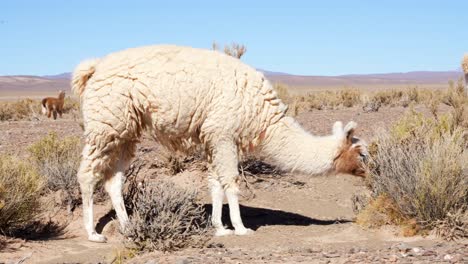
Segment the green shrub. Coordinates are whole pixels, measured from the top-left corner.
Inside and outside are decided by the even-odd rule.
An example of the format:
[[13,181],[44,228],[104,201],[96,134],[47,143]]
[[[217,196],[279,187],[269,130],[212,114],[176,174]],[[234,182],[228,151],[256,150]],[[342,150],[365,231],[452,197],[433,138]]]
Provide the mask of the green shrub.
[[62,200],[63,205],[66,205],[70,212],[80,201],[79,186],[77,180],[77,173],[80,161],[81,146],[79,138],[72,136],[59,138],[56,133],[51,133],[33,144],[28,148],[32,162],[36,166],[39,173],[45,177],[47,189],[51,191],[60,191],[63,193]]
[[44,186],[44,182],[37,172],[34,167],[27,162],[22,161],[15,157],[4,155],[0,155],[0,232],[4,234],[9,234],[27,225],[36,219],[41,212],[41,208],[39,199]]

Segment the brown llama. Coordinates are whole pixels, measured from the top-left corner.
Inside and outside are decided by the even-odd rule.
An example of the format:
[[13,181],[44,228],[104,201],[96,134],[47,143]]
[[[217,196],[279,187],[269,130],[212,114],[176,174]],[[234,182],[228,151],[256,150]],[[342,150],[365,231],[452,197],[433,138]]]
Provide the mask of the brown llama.
[[62,117],[64,104],[65,92],[61,90],[60,92],[59,90],[59,94],[58,98],[52,97],[47,97],[42,100],[42,113],[48,117],[49,119],[53,113],[53,115],[54,121],[57,117],[57,112],[61,118]]

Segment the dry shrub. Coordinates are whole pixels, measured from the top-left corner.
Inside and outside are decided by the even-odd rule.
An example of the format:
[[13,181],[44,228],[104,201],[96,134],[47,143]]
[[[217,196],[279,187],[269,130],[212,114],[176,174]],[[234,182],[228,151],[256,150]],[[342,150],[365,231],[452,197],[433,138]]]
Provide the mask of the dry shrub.
[[340,103],[342,106],[347,107],[352,107],[360,103],[360,100],[361,94],[357,89],[353,89],[349,88],[338,92]]
[[14,157],[3,155],[0,158],[0,233],[7,234],[13,233],[29,224],[37,218],[41,212],[41,208],[39,200],[41,194],[45,183],[33,166]]
[[460,78],[455,86],[454,82],[449,82],[449,88],[446,94],[443,97],[441,101],[452,108],[451,113],[453,121],[453,127],[460,126],[468,129],[468,114],[466,113],[468,109],[467,104],[468,106],[468,98],[465,92],[462,78]]
[[66,206],[70,213],[80,201],[79,186],[77,180],[77,172],[80,162],[81,146],[79,138],[71,136],[67,137],[59,138],[56,133],[51,133],[33,144],[28,148],[32,162],[37,168],[40,174],[44,176],[46,180],[46,185],[47,189],[53,192],[59,191],[62,197],[60,197],[62,205]]
[[170,175],[175,175],[184,171],[187,170],[187,169],[189,165],[187,161],[187,157],[185,154],[171,151],[165,148],[161,148],[157,155],[158,159],[159,163],[160,161],[159,167],[165,168]]
[[403,91],[395,90],[389,90],[387,91],[381,91],[377,92],[372,95],[371,96],[371,101],[379,104],[385,106],[394,106],[398,105],[398,102],[400,102],[404,95]]
[[291,99],[291,95],[289,93],[289,89],[290,89],[287,85],[279,83],[275,83],[273,87],[277,94],[280,99],[284,102],[289,103]]
[[185,153],[180,152],[176,151],[172,151],[164,147],[159,150],[157,154],[157,158],[158,162],[157,167],[162,168],[170,175],[175,175],[179,173],[183,172],[187,170],[194,170],[207,171],[207,165],[204,159],[204,152],[201,146],[194,146]]
[[41,110],[40,102],[36,100],[24,99],[25,100],[20,100],[13,102],[0,102],[0,121],[13,121],[27,119],[31,119],[36,116],[36,117],[40,114]]
[[129,248],[139,251],[152,251],[156,250],[165,251],[172,251],[188,247],[203,247],[208,240],[209,222],[205,213],[203,206],[196,204],[197,191],[178,187],[174,183],[166,181],[157,181],[151,183],[145,182],[141,183],[136,190],[129,205],[133,214],[130,218],[129,224],[125,232],[125,236],[131,241],[126,244]]
[[382,194],[368,201],[367,206],[360,211],[356,219],[356,223],[363,226],[370,228],[374,228],[390,224],[401,224],[408,220],[402,215],[402,214],[398,207],[393,200],[389,198],[387,194]]
[[[449,215],[460,210],[465,211],[468,203],[468,169],[466,161],[468,157],[466,146],[467,142],[465,138],[467,130],[457,125],[456,120],[451,114],[444,115],[437,119],[425,117],[421,114],[411,111],[392,128],[390,133],[380,133],[372,150],[372,155],[370,184],[375,198],[383,195],[391,201],[405,219],[415,219],[416,223],[426,229],[432,229],[441,221],[445,221]],[[380,211],[376,210],[380,205],[371,204],[363,211],[367,214]]]
[[80,102],[78,99],[70,97],[68,97],[64,99],[63,113],[68,113],[72,112],[77,111],[80,109]]
[[4,247],[5,249],[8,243],[7,237],[3,236],[5,235],[0,235],[0,251],[4,249]]
[[[239,59],[246,53],[247,49],[245,46],[245,45],[232,42],[231,44],[227,45],[224,46],[224,53],[228,55]],[[219,50],[218,44],[216,42],[212,42],[212,49],[215,50]]]
[[455,240],[465,238],[468,236],[468,210],[462,208],[457,211],[448,213],[444,220],[440,220],[435,223],[436,231],[437,235],[445,238],[450,241],[451,240]]

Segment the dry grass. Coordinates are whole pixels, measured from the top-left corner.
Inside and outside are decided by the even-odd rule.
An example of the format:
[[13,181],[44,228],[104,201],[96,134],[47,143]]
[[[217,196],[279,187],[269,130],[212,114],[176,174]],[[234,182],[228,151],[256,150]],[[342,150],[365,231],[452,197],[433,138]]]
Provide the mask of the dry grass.
[[[0,101],[0,121],[6,121],[29,120],[39,120],[39,118],[42,114],[41,105],[41,100],[23,99],[16,101],[10,102],[4,101]],[[74,98],[66,97],[64,104],[63,113],[74,113],[78,112],[80,105],[78,100]]]
[[25,119],[30,120],[37,117],[41,113],[41,109],[40,102],[36,100],[26,99],[13,102],[0,102],[0,121],[8,121],[23,120]]
[[70,213],[75,206],[80,203],[80,199],[79,188],[76,176],[80,161],[81,147],[80,141],[78,137],[69,137],[59,138],[56,133],[51,133],[35,143],[28,148],[32,162],[36,167],[39,172],[46,180],[46,186],[49,191],[55,192],[60,191],[61,197],[62,205],[66,206]]
[[[224,46],[224,48],[223,52],[228,55],[239,59],[247,52],[247,47],[246,49],[245,45],[236,43],[237,42],[232,42],[231,44],[227,45]],[[212,45],[212,49],[215,50],[219,50],[218,44],[215,42],[213,42]]]
[[33,167],[28,163],[11,156],[4,155],[0,157],[0,233],[7,234],[15,233],[19,229],[23,228],[39,217],[41,210],[41,206],[39,200],[45,184],[43,180]]
[[185,153],[171,151],[166,148],[162,147],[157,153],[157,161],[158,159],[157,167],[164,169],[167,174],[171,175],[175,175],[179,173],[183,172],[187,170],[192,170],[207,171],[207,164],[204,158],[204,152],[201,146],[195,146]]
[[159,181],[150,183],[144,182],[139,184],[138,188],[134,188],[133,197],[131,197],[130,209],[133,213],[130,218],[130,222],[125,232],[125,236],[131,241],[126,245],[133,250],[140,251],[152,251],[156,250],[165,251],[172,251],[188,247],[203,247],[208,240],[209,222],[202,206],[196,204],[197,193],[195,190],[183,189],[170,182],[164,181]]
[[397,206],[394,201],[385,194],[382,194],[370,200],[367,206],[360,211],[357,217],[356,222],[358,224],[370,228],[374,228],[390,224],[401,224],[407,220],[402,214]]
[[[467,98],[461,89],[452,89],[447,92],[447,102],[453,108],[449,113],[441,116],[436,113],[433,117],[427,117],[412,110],[395,124],[389,133],[381,132],[370,149],[373,158],[371,164],[371,175],[369,183],[375,197],[369,204],[358,216],[358,222],[366,226],[378,226],[388,223],[411,226],[407,229],[406,234],[415,234],[420,226],[427,231],[441,225],[451,226],[447,230],[461,230],[453,227],[453,223],[460,223],[460,217],[453,221],[453,215],[457,212],[462,215],[466,213],[468,201],[468,165],[467,139],[466,112]],[[468,235],[465,231],[463,235],[453,235],[448,232],[438,232],[446,237]],[[421,95],[412,95],[411,100],[420,100]]]
[[78,99],[71,97],[66,97],[64,101],[63,112],[64,113],[71,113],[79,111],[80,107],[80,102]]
[[[376,91],[363,91],[362,89],[348,88],[334,90],[313,92],[305,95],[294,95],[290,93],[291,88],[282,84],[275,84],[274,87],[278,95],[285,103],[289,105],[289,114],[295,116],[303,112],[315,110],[327,110],[338,109],[361,106],[364,112],[377,112],[382,106],[393,107],[401,106],[406,107],[416,104],[425,104],[432,110],[436,111],[440,103],[445,102],[450,98],[450,94],[452,90],[458,90],[462,85],[461,80],[459,80],[457,87],[446,90],[421,89],[416,86],[403,89],[392,89]],[[448,86],[454,86],[453,83]]]

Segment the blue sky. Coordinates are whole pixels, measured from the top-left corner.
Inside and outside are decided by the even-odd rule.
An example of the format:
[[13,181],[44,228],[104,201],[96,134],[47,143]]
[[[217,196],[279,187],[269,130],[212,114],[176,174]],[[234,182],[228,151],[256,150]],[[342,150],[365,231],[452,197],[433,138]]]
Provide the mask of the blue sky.
[[420,70],[458,70],[462,54],[468,51],[468,1],[402,1],[398,0],[390,1],[252,1],[237,0],[233,1],[179,1],[175,0],[159,1],[133,1],[44,0],[40,1],[0,0],[0,75],[26,74],[35,75],[55,74],[72,70],[79,61],[92,57],[100,57],[110,52],[131,47],[164,43],[209,48],[214,40],[221,44],[234,41],[245,44],[248,49],[243,61],[257,68],[306,75],[328,75],[397,72]]

